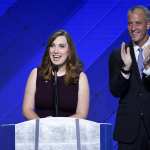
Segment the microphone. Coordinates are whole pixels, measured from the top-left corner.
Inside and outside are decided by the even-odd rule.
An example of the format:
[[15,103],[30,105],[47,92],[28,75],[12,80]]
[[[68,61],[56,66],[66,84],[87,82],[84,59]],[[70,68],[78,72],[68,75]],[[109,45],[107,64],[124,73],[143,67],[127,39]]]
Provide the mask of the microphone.
[[52,64],[52,70],[54,73],[54,83],[52,84],[57,85],[57,75],[58,69],[58,65],[56,65]]
[[52,64],[52,69],[54,73],[56,72],[57,74],[58,70],[58,65]]
[[54,105],[55,113],[55,117],[59,116],[58,115],[58,104],[59,100],[58,91],[58,86],[57,75],[58,69],[58,65],[52,64],[52,70],[54,73],[54,80],[53,84],[54,92],[53,99],[54,97]]

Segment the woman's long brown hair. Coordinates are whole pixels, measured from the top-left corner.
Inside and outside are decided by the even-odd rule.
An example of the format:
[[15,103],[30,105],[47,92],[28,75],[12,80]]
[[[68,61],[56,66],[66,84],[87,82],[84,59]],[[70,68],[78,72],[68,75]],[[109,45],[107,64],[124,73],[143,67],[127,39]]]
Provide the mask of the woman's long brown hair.
[[50,80],[52,76],[52,64],[50,59],[49,52],[50,47],[55,39],[59,36],[65,36],[69,47],[69,51],[70,51],[69,55],[66,61],[66,73],[64,78],[65,82],[65,84],[77,83],[79,78],[79,74],[81,73],[82,69],[82,65],[78,57],[77,56],[76,52],[75,47],[72,40],[70,36],[67,32],[63,30],[60,30],[56,32],[49,38],[45,53],[43,57],[42,62],[39,68],[39,72],[41,76],[42,75],[45,80]]

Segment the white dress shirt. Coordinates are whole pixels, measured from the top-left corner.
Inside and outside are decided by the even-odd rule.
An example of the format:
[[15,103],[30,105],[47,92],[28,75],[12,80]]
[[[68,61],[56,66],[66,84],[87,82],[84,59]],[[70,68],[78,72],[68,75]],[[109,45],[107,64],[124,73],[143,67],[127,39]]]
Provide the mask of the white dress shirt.
[[[137,61],[138,60],[139,50],[137,50],[141,47],[137,46],[139,45],[133,44],[134,52],[136,60]],[[143,49],[149,45],[150,45],[150,36],[148,39],[141,48]],[[144,69],[143,72],[145,74],[148,76],[150,75],[150,68],[146,69]],[[143,53],[143,55],[144,60],[145,58]]]

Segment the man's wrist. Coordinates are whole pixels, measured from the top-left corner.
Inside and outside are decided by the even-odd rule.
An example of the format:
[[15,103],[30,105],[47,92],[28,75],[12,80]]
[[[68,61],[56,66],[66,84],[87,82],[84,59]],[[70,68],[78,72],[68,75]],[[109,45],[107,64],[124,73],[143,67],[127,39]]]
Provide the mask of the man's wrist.
[[131,67],[130,65],[128,66],[129,65],[125,65],[121,68],[124,70],[129,71]]

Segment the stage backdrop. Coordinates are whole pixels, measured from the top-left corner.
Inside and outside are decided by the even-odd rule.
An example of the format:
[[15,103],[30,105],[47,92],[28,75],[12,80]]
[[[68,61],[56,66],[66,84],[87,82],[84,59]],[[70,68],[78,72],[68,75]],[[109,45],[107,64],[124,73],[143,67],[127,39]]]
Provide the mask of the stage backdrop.
[[[0,124],[7,123],[16,123],[24,121],[21,111],[22,107],[22,103],[25,85],[28,76],[32,68],[40,64],[43,53],[44,52],[47,40],[50,34],[58,29],[65,29],[70,33],[76,45],[79,56],[84,64],[85,70],[89,79],[91,95],[90,100],[90,109],[88,119],[98,122],[108,122],[114,125],[115,115],[117,107],[117,100],[110,95],[108,84],[108,60],[110,52],[115,48],[119,47],[122,41],[128,41],[127,24],[127,10],[131,7],[138,4],[142,4],[146,6],[150,6],[149,0],[71,0],[58,0],[54,1],[46,0],[6,0],[4,1],[0,1]],[[115,143],[114,148],[115,150]]]

